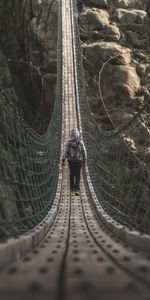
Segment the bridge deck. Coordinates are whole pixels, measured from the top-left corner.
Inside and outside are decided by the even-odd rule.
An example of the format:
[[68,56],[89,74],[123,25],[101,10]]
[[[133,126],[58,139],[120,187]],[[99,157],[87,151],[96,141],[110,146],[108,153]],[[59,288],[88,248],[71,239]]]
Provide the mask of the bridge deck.
[[[132,248],[115,238],[115,236],[106,229],[99,219],[92,204],[92,200],[88,190],[84,176],[82,176],[81,183],[81,193],[80,197],[70,197],[68,168],[66,163],[63,174],[62,189],[61,196],[59,201],[57,214],[47,235],[38,247],[22,259],[7,268],[3,269],[0,274],[0,293],[1,299],[14,299],[18,300],[31,299],[62,299],[69,300],[80,299],[84,300],[111,299],[140,299],[144,300],[149,299],[150,273],[150,263],[148,255],[140,253],[136,253]],[[63,0],[63,52],[64,115],[64,143],[69,135],[70,128],[77,126],[77,115],[75,91],[75,75],[73,49],[72,26],[70,6],[70,0]]]

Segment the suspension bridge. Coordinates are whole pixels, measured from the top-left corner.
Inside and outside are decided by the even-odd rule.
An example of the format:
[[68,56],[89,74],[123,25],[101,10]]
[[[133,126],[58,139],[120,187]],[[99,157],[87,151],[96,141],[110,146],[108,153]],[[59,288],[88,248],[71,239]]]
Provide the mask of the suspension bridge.
[[[59,5],[57,84],[57,92],[53,116],[47,132],[40,136],[32,130],[13,103],[13,91],[9,88],[1,92],[0,129],[1,152],[0,171],[0,187],[1,191],[0,210],[0,299],[42,299],[70,300],[77,299],[87,300],[108,299],[137,299],[148,300],[150,289],[150,249],[149,226],[150,208],[147,196],[149,192],[149,172],[144,161],[131,151],[126,140],[142,122],[149,127],[149,101],[145,101],[140,111],[131,122],[122,128],[106,134],[100,132],[91,114],[86,98],[82,57],[78,28],[76,4],[74,0],[62,0]],[[68,170],[67,163],[63,171],[58,170],[64,144],[69,137],[70,129],[74,127],[78,127],[84,140],[88,154],[88,161],[81,178],[81,192],[79,197],[70,195]],[[126,175],[128,169],[129,179]],[[149,142],[148,138],[145,143]]]

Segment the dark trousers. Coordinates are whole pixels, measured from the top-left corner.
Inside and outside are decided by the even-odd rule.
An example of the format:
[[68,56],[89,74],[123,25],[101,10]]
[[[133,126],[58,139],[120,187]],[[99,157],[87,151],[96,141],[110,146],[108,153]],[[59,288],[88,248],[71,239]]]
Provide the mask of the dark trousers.
[[80,182],[80,177],[82,162],[78,161],[74,162],[75,161],[70,162],[72,161],[69,162],[70,176],[70,189],[71,191],[75,190],[79,190],[80,186],[79,188]]

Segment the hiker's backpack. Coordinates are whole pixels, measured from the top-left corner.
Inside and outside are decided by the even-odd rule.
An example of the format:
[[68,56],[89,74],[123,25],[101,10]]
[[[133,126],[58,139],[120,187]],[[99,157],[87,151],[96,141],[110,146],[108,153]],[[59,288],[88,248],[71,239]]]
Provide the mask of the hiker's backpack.
[[81,161],[83,160],[82,151],[82,146],[80,142],[75,146],[73,146],[72,143],[69,143],[69,147],[68,160],[71,161]]

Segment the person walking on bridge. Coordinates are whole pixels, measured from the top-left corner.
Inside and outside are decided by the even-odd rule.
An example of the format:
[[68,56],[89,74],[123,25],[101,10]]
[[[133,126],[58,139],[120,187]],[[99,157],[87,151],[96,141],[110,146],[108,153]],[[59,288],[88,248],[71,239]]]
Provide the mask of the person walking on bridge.
[[70,190],[72,195],[80,195],[80,175],[82,166],[84,166],[87,158],[87,154],[86,149],[84,143],[80,138],[80,136],[79,132],[77,128],[73,128],[70,132],[70,138],[65,145],[63,154],[62,159],[62,168],[65,164],[65,160],[67,159],[69,165],[70,175]]

